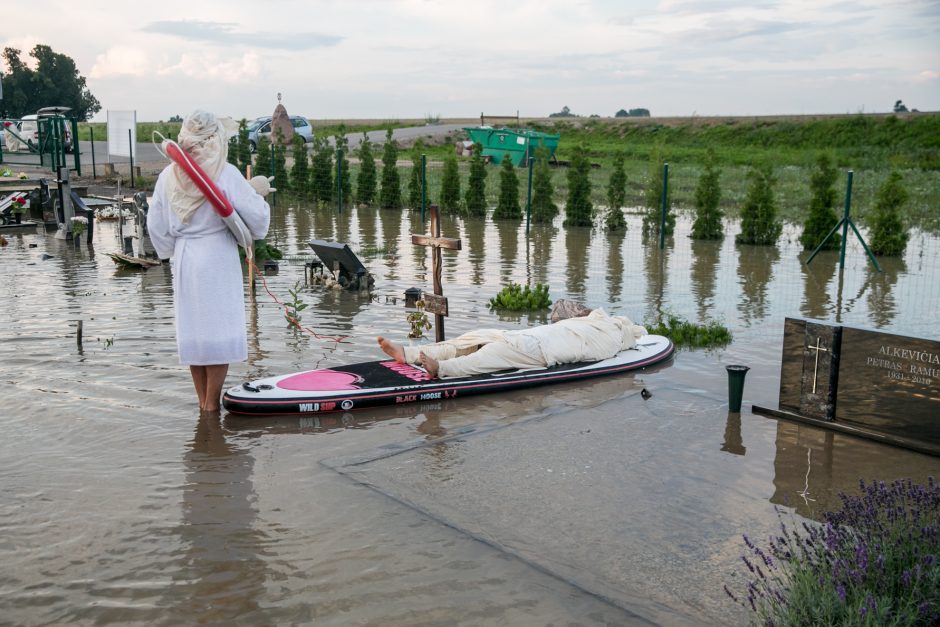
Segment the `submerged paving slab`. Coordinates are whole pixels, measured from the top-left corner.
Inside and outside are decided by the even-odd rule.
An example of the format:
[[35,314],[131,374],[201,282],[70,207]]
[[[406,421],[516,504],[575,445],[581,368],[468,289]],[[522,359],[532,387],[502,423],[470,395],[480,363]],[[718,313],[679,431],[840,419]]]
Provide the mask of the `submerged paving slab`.
[[[726,451],[727,411],[720,400],[703,395],[671,392],[645,401],[635,391],[624,398],[548,412],[506,426],[473,427],[440,440],[382,450],[328,463],[339,471],[425,513],[629,611],[642,620],[663,624],[746,623],[742,609],[729,602],[721,586],[734,580],[741,551],[741,532],[769,535],[777,521],[766,491],[769,483],[757,478],[772,473],[772,457],[746,457]],[[772,451],[775,431],[772,421],[747,415],[753,451]]]

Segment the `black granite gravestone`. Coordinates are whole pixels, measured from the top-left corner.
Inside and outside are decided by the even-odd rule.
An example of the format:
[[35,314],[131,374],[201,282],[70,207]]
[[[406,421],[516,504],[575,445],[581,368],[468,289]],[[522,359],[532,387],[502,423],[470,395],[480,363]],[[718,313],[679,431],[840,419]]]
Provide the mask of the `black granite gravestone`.
[[916,338],[789,318],[785,320],[780,382],[779,411],[753,406],[753,412],[799,420],[935,454],[940,454],[940,341]]

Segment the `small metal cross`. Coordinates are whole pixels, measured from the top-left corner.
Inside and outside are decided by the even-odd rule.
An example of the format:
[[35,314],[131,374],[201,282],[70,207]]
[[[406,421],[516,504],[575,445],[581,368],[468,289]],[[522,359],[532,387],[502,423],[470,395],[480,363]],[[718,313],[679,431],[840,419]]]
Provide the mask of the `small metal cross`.
[[810,345],[808,348],[810,350],[816,351],[815,356],[814,373],[812,393],[815,394],[816,392],[816,383],[818,367],[818,360],[820,351],[824,352],[828,352],[828,349],[820,347],[820,339],[821,338],[817,337],[817,341],[815,346]]

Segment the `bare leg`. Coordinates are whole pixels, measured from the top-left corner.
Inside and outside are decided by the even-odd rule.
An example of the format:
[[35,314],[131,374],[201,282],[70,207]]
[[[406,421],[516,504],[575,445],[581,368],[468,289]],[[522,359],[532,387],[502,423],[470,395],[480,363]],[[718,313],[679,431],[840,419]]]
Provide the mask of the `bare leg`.
[[191,374],[198,398],[200,410],[205,407],[206,393],[206,383],[207,379],[206,368],[205,366],[191,366],[190,367]]
[[405,363],[405,355],[403,346],[395,343],[379,335],[378,339],[378,343],[383,352],[384,352],[391,357],[398,363]]
[[201,408],[208,412],[220,411],[220,400],[222,391],[229,366],[228,364],[222,364],[216,365],[205,366],[206,376],[205,401]]
[[432,378],[437,378],[439,370],[439,362],[435,359],[422,352],[420,354],[420,360],[421,364]]

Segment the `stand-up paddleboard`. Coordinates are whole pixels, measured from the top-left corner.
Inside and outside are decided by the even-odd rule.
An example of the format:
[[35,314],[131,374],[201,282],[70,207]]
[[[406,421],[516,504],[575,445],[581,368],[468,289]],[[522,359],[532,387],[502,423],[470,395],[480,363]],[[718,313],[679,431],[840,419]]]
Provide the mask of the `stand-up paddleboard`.
[[223,396],[223,406],[231,413],[257,415],[315,414],[431,400],[458,398],[471,395],[509,390],[616,374],[639,369],[668,359],[675,351],[670,339],[655,335],[647,335],[638,339],[636,348],[622,351],[612,358],[596,362],[583,362],[525,371],[512,370],[460,378],[432,379],[423,368],[390,360],[368,362],[258,379],[227,390]]

